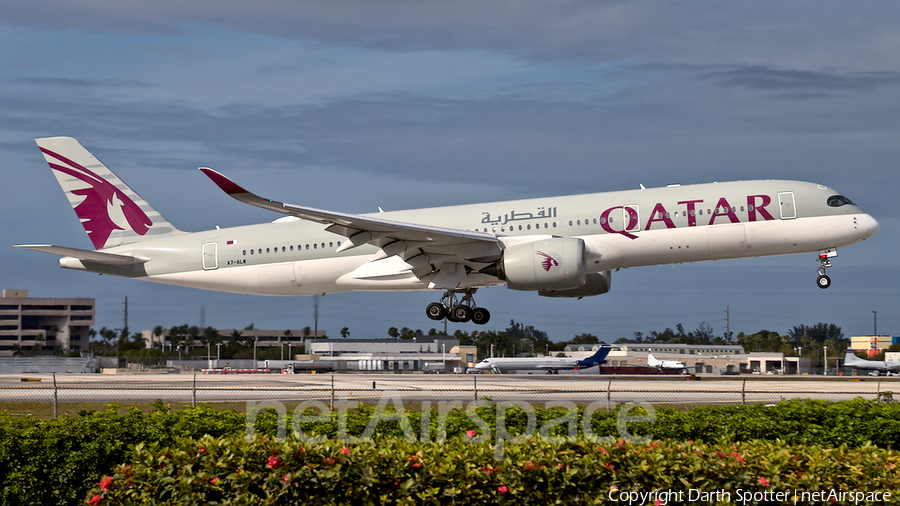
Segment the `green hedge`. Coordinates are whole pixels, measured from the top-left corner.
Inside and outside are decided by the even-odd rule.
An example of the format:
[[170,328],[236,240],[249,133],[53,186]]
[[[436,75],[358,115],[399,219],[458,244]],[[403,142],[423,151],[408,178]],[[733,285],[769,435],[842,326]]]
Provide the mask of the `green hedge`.
[[309,445],[258,438],[250,443],[238,436],[222,438],[180,439],[169,448],[158,444],[138,445],[128,465],[119,467],[87,493],[92,504],[200,504],[245,505],[306,504],[316,505],[453,504],[612,504],[634,497],[639,504],[654,504],[655,496],[645,500],[624,494],[670,490],[688,500],[691,494],[727,492],[735,503],[776,498],[773,494],[827,490],[868,493],[893,492],[893,501],[900,488],[900,453],[870,446],[827,449],[817,446],[793,446],[778,442],[753,442],[733,444],[661,441],[643,445],[629,445],[621,442],[602,447],[583,441],[572,444],[552,445],[536,439],[525,444],[509,445],[502,461],[494,460],[494,449],[488,443],[468,443],[458,439],[446,444],[412,443],[394,437],[345,447],[336,441]]
[[[131,411],[123,415],[117,415],[117,406],[111,405],[107,411],[45,420],[0,415],[0,504],[80,504],[87,489],[128,459],[133,448],[140,443],[171,445],[179,438],[197,439],[205,435],[217,437],[244,434],[246,419],[244,414],[201,407],[170,411],[160,402],[152,412]],[[824,447],[861,447],[869,443],[885,449],[900,450],[900,404],[858,400],[848,402],[796,401],[783,402],[773,407],[758,405],[726,407],[703,407],[684,412],[667,409],[656,410],[656,423],[631,423],[628,429],[637,434],[653,434],[655,438],[679,441],[734,442],[777,439],[793,445],[815,444]],[[462,411],[452,411],[447,420],[447,437],[452,441],[461,440],[469,430],[484,431]],[[594,414],[591,424],[596,434],[618,436],[615,413],[601,411]],[[354,436],[361,434],[373,412],[372,407],[362,407],[348,414],[347,431]],[[263,413],[256,420],[256,432],[271,437],[276,433],[276,417],[271,413]],[[336,413],[325,423],[304,425],[303,429],[333,437],[337,434]],[[521,410],[508,410],[507,425],[511,434],[521,433],[525,417]],[[403,436],[398,422],[381,422],[375,438]],[[487,428],[493,432],[496,405],[477,410]],[[566,412],[537,408],[536,413],[539,425]],[[413,410],[408,415],[415,434],[419,434],[422,414]],[[437,413],[431,414],[432,428],[436,425]],[[507,445],[507,451],[514,451],[515,445]]]

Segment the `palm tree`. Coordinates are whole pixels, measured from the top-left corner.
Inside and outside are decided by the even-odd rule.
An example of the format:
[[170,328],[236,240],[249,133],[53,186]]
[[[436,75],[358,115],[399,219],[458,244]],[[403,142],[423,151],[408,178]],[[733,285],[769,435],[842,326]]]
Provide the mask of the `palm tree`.
[[341,336],[346,339],[350,334],[349,328],[347,327],[343,327],[340,331]]

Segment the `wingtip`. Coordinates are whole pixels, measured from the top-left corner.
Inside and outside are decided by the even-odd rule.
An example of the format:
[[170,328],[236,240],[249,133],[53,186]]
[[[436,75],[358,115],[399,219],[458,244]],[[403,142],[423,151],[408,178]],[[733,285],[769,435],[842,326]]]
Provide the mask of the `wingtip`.
[[204,167],[200,167],[199,170],[212,180],[216,185],[226,193],[230,195],[244,193],[249,193],[248,191],[225,176],[218,172],[212,169]]

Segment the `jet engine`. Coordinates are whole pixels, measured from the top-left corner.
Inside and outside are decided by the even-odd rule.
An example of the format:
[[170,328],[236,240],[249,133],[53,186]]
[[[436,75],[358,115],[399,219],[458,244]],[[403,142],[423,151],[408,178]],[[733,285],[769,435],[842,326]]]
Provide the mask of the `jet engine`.
[[480,271],[506,281],[508,287],[515,290],[547,292],[576,289],[584,286],[586,281],[585,246],[583,239],[571,238],[554,238],[509,246],[503,251],[502,257],[494,264]]
[[610,291],[611,285],[611,271],[608,270],[600,273],[587,274],[585,285],[580,287],[566,290],[542,291],[538,295],[549,297],[570,297],[579,298],[604,294]]

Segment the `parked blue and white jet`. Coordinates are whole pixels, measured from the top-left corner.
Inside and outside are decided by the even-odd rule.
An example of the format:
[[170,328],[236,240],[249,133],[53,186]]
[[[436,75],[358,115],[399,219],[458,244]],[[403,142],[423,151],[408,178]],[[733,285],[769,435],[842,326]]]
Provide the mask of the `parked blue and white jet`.
[[322,210],[258,197],[211,168],[199,169],[230,196],[242,202],[286,215],[270,223],[189,233],[179,230],[72,137],[53,137],[36,141],[94,246],[93,250],[42,244],[16,246],[62,256],[59,264],[65,268],[209,290],[260,295],[302,295],[357,291],[441,290],[444,297],[425,308],[430,319],[486,324],[491,314],[475,303],[474,294],[478,288],[501,285],[550,297],[581,297],[604,294],[611,289],[611,272],[622,268],[799,253],[817,253],[819,263],[818,287],[827,288],[832,282],[825,272],[838,249],[870,238],[879,230],[878,222],[845,197],[827,186],[795,181],[770,180],[704,184],[531,199],[370,214],[352,214]]
[[611,345],[603,344],[592,356],[582,359],[571,357],[510,357],[487,358],[475,365],[476,369],[498,373],[531,370],[545,371],[549,373],[556,373],[560,370],[579,370],[601,365],[611,350]]

